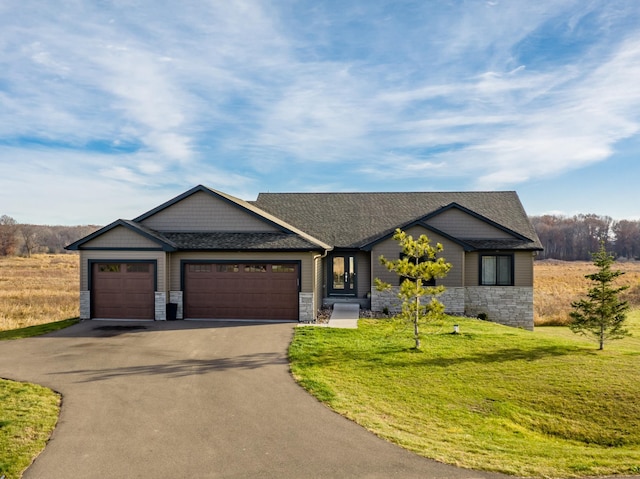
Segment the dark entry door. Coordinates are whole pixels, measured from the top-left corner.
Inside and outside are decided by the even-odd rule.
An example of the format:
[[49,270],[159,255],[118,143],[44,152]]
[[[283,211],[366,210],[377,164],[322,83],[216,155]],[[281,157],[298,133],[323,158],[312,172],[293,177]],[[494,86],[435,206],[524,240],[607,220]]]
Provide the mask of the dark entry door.
[[354,255],[346,254],[344,255],[336,255],[332,256],[329,262],[328,294],[335,296],[357,296],[356,273],[356,259]]

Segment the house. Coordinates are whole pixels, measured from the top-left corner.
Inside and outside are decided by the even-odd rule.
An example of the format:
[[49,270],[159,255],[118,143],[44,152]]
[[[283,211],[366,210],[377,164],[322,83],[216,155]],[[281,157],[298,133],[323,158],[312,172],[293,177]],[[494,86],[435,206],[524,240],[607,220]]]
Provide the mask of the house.
[[378,257],[396,258],[401,252],[392,237],[397,227],[415,236],[425,233],[432,242],[444,245],[443,257],[454,266],[446,277],[437,281],[447,289],[440,298],[449,313],[475,316],[484,312],[492,322],[533,329],[533,258],[542,246],[515,192],[318,193],[260,193],[256,201],[248,201],[199,185],[134,219],[116,221],[66,247],[80,253],[80,318],[139,319],[256,319],[313,322],[320,308],[338,301],[357,302],[363,307],[378,311],[398,308],[394,292],[379,292],[372,286],[375,278],[399,285],[399,278],[379,264]]

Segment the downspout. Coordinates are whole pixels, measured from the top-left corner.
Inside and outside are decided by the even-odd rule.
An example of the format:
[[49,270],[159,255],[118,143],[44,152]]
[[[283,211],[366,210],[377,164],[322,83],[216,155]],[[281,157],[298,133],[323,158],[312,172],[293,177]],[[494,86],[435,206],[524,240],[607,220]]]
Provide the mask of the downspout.
[[[322,254],[317,254],[313,256],[314,266],[314,268],[317,263],[316,264],[316,260],[320,260],[319,266],[320,268],[322,267],[321,262],[322,259],[326,258],[329,252],[333,250],[333,248],[329,249],[326,249],[324,253]],[[316,306],[314,313],[314,321],[317,320],[317,310],[318,308]],[[323,298],[319,298],[321,305],[322,299]],[[325,290],[324,289],[321,284],[321,290]],[[316,279],[317,278],[317,274],[315,274]],[[317,292],[317,287],[316,290]]]

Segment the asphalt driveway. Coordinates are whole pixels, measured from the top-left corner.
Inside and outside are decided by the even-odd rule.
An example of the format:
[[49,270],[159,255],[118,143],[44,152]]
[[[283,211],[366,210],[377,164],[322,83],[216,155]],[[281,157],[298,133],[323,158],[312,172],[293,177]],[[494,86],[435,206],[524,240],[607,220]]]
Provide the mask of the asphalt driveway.
[[494,478],[506,476],[464,470],[427,460],[384,441],[324,407],[296,384],[289,373],[286,352],[295,326],[291,323],[267,324],[203,322],[120,322],[86,321],[64,330],[37,338],[0,342],[0,377],[43,384],[63,394],[63,404],[59,423],[47,447],[25,474],[24,478],[281,478]]

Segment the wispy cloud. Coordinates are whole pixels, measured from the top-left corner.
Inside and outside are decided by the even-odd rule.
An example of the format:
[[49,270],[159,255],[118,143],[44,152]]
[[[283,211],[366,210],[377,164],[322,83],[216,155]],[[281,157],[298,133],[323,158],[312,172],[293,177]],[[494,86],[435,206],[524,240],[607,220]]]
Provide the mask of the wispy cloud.
[[[118,191],[119,197],[139,188],[153,200],[156,191],[175,191],[202,182],[248,199],[260,190],[290,188],[309,190],[381,189],[391,179],[409,189],[420,189],[440,179],[459,189],[514,188],[529,181],[552,177],[612,159],[620,142],[637,136],[640,128],[640,6],[631,1],[589,2],[584,1],[405,3],[377,0],[336,6],[328,2],[266,2],[255,0],[182,4],[77,1],[63,5],[10,1],[0,4],[0,149],[0,166],[12,172],[0,180],[0,209],[31,216],[34,210],[11,203],[25,185],[60,196],[60,188],[48,184],[44,171],[71,190],[82,191],[88,183],[94,195],[103,199]],[[336,171],[350,172],[350,178],[336,180]]]

